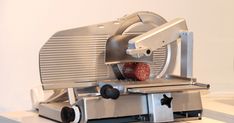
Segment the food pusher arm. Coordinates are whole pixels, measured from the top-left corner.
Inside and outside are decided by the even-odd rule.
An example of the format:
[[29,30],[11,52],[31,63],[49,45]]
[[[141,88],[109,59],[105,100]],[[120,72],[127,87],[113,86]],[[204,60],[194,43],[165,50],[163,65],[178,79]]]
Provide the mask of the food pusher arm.
[[153,53],[151,52],[154,51],[166,45],[175,41],[179,38],[180,38],[180,32],[184,32],[188,30],[187,27],[185,20],[186,19],[179,18],[177,18],[164,24],[138,36],[129,40],[128,44],[128,48],[126,51],[126,53],[134,57],[139,58],[145,55],[145,56],[149,56]]

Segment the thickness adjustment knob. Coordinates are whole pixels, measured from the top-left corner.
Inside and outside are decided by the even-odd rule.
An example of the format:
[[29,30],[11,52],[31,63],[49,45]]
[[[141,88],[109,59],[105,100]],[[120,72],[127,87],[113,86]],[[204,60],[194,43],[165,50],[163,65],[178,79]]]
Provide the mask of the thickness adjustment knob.
[[78,106],[72,106],[71,108],[69,107],[63,107],[60,114],[62,122],[63,123],[71,123],[69,122],[79,123],[81,118],[81,115],[80,110]]
[[164,94],[163,93],[163,98],[161,100],[161,105],[165,105],[169,107],[167,108],[171,108],[171,102],[173,98],[171,97],[169,97]]
[[103,98],[108,99],[117,99],[119,97],[120,93],[118,89],[112,87],[111,85],[107,84],[103,86],[102,86],[100,90],[100,93]]

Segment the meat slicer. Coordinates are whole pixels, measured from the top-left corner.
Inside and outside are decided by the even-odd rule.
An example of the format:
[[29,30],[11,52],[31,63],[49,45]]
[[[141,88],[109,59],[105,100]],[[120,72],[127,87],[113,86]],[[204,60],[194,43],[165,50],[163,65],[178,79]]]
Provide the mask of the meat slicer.
[[[114,21],[60,31],[54,34],[42,47],[39,54],[39,64],[41,80],[44,91],[52,89],[54,93],[46,101],[41,101],[38,105],[39,115],[46,118],[60,122],[69,123],[111,123],[134,122],[169,122],[185,120],[201,119],[202,115],[202,105],[201,101],[200,90],[208,89],[210,85],[200,83],[192,76],[193,66],[192,68],[193,54],[193,33],[189,31],[186,25],[185,19],[179,18],[167,22],[164,18],[154,13],[142,11],[118,19]],[[142,81],[134,81],[125,78],[122,72],[123,64],[127,62],[143,62],[149,64],[150,68],[150,74],[149,79]],[[178,60],[179,62],[179,75],[174,75],[175,67]]]

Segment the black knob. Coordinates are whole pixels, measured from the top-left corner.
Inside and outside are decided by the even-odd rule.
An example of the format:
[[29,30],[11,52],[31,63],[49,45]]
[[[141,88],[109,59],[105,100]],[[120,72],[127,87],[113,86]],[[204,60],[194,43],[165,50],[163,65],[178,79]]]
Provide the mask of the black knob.
[[171,97],[169,97],[164,94],[163,93],[163,98],[161,100],[161,105],[165,105],[169,107],[167,108],[171,108],[171,102],[173,98]]
[[100,93],[103,98],[107,99],[111,98],[112,99],[117,99],[119,97],[120,93],[118,89],[114,88],[110,85],[106,84],[107,85],[102,86],[100,90]]
[[60,113],[61,117],[61,119],[63,123],[69,123],[74,121],[75,119],[75,112],[73,108],[65,107],[63,107],[61,111],[61,115]]

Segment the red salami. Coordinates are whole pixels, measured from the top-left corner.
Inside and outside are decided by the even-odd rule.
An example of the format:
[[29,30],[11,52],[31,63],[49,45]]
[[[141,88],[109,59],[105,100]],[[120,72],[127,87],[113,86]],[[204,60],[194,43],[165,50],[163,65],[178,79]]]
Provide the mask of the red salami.
[[135,80],[144,81],[148,79],[149,79],[150,71],[150,66],[148,64],[144,63],[139,63],[133,62],[135,63],[125,63],[122,70],[124,75],[127,79],[131,79]]

